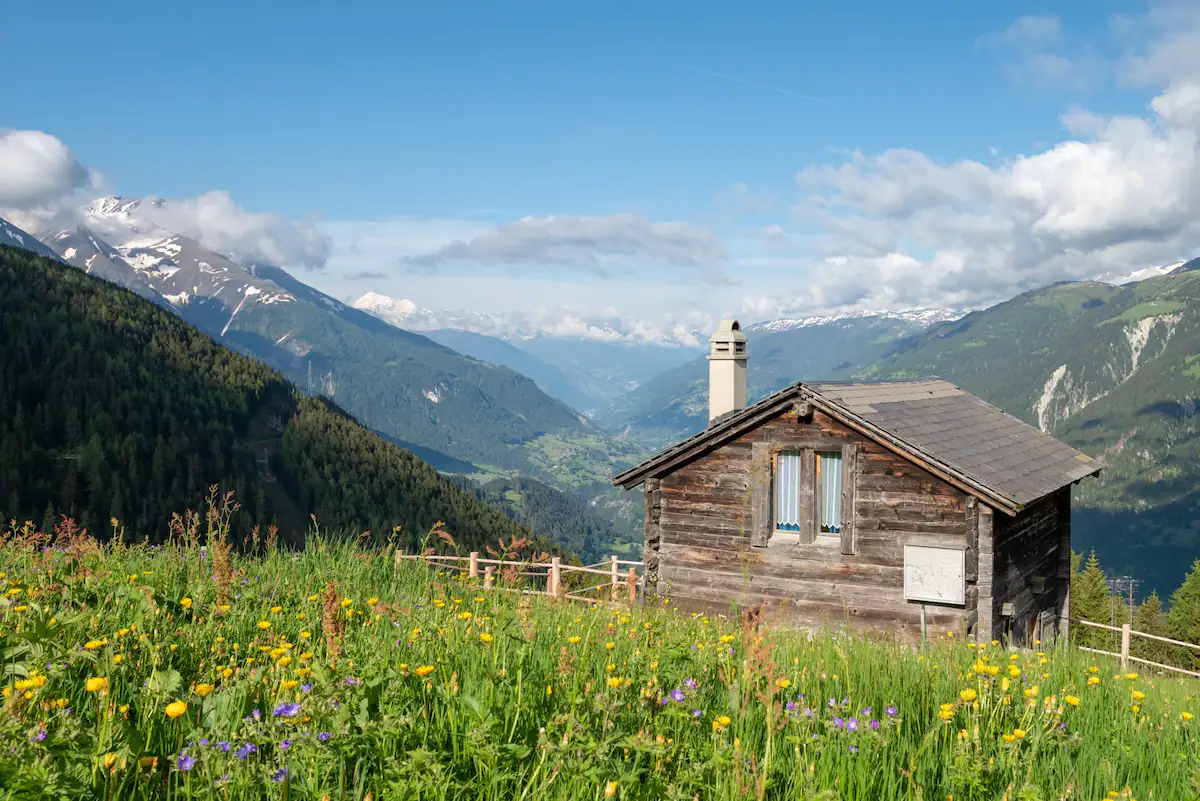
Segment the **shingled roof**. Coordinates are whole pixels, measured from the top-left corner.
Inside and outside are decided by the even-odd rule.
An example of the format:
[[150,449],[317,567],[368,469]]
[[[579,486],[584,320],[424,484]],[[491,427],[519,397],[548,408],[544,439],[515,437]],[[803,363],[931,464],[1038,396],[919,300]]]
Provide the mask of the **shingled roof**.
[[725,418],[613,479],[613,483],[629,489],[649,477],[673,468],[743,433],[795,401],[806,401],[845,424],[931,470],[959,488],[1013,514],[1026,505],[1062,487],[1098,472],[1105,465],[940,378],[898,381],[794,384]]

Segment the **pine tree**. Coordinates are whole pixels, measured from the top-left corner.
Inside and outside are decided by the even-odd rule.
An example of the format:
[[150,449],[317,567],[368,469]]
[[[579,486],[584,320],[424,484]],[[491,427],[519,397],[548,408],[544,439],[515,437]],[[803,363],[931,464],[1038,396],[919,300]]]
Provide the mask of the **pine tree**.
[[[1082,571],[1074,571],[1071,578],[1070,599],[1070,615],[1074,618],[1107,624],[1112,622],[1112,597],[1106,578],[1094,550],[1090,554]],[[1111,644],[1112,637],[1106,632],[1090,627],[1076,625],[1071,627],[1072,639],[1078,644],[1090,647],[1103,647]],[[1079,560],[1073,554],[1073,562],[1077,564]]]
[[[1200,643],[1200,559],[1197,558],[1183,583],[1171,596],[1171,606],[1168,616],[1173,637],[1186,642]],[[1200,652],[1189,649],[1192,664],[1187,667],[1194,670],[1200,669]]]
[[[1136,608],[1132,628],[1143,633],[1166,637],[1171,637],[1171,628],[1167,613],[1157,592],[1153,592]],[[1132,653],[1142,658],[1165,664],[1177,664],[1177,655],[1173,653],[1174,648],[1167,643],[1140,637],[1134,637],[1131,646]]]

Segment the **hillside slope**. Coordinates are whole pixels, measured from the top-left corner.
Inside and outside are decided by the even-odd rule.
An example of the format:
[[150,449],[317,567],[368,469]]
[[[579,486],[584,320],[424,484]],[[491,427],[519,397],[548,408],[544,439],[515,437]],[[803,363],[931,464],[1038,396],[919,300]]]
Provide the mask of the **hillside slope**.
[[59,514],[71,514],[99,533],[109,529],[109,518],[118,518],[127,538],[160,538],[167,532],[172,513],[198,507],[210,483],[235,492],[243,507],[235,519],[235,531],[244,538],[253,526],[278,522],[284,537],[298,541],[314,513],[325,530],[370,530],[384,539],[399,525],[401,543],[411,547],[440,519],[463,545],[480,547],[497,539],[530,534],[501,512],[477,500],[408,452],[371,433],[330,402],[303,395],[273,369],[225,349],[177,317],[126,291],[29,251],[0,247],[0,446],[0,508],[3,518],[53,523]]
[[1142,578],[1145,591],[1155,588],[1165,595],[1177,586],[1200,547],[1200,419],[1196,413],[1200,392],[1200,271],[1180,270],[1122,287],[1089,282],[1057,285],[1032,292],[955,322],[939,326],[906,343],[906,348],[859,372],[860,377],[875,378],[938,374],[1089,454],[1102,457],[1110,465],[1097,479],[1086,481],[1076,489],[1075,550],[1095,548],[1106,567]]
[[[44,241],[63,259],[86,270],[97,252],[109,258],[108,277],[143,295],[147,287],[167,300],[180,316],[223,343],[270,364],[306,391],[330,397],[373,429],[391,437],[496,471],[521,471],[565,488],[595,480],[611,456],[619,462],[627,447],[606,437],[575,411],[541,391],[534,382],[518,373],[464,356],[425,337],[395,327],[313,289],[276,266],[245,266],[148,221],[144,201],[112,197],[97,199],[87,209],[88,228],[49,236]],[[578,458],[569,471],[546,454],[564,447],[587,456],[582,477]],[[93,240],[96,253],[79,244]]]
[[564,373],[533,355],[500,338],[472,332],[453,329],[438,329],[423,332],[424,336],[460,353],[485,362],[508,368],[533,380],[543,392],[578,411],[584,412],[589,411],[592,401],[591,396],[574,385]]
[[[903,319],[884,317],[859,317],[765,333],[749,327],[748,402],[752,403],[781,388],[799,380],[828,379],[844,377],[881,357],[901,338],[922,329],[919,323]],[[661,374],[636,389],[618,397],[596,419],[598,424],[652,447],[664,447],[704,428],[708,420],[708,361],[703,355]]]

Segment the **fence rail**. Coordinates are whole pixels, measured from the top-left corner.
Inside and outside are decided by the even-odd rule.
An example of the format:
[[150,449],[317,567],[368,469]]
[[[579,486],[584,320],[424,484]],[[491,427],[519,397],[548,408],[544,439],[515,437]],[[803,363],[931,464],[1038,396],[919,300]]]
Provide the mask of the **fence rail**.
[[[623,602],[631,606],[638,604],[640,583],[638,569],[645,564],[640,561],[618,559],[616,555],[603,562],[582,566],[563,564],[560,557],[553,557],[549,562],[513,561],[480,558],[478,551],[466,556],[453,556],[412,554],[396,551],[395,560],[397,568],[406,561],[419,561],[438,568],[465,572],[469,578],[482,577],[484,589],[533,594],[543,594],[566,600],[588,603],[604,603],[603,590],[607,587],[610,603]],[[516,586],[502,586],[497,581],[501,567],[510,575],[535,579],[545,579],[546,587],[545,591]],[[567,588],[562,578],[572,573],[595,576],[605,576],[607,580],[586,586]],[[591,597],[583,593],[596,592],[597,597]]]
[[1200,652],[1200,644],[1186,642],[1135,630],[1128,622],[1119,627],[1075,618],[1069,618],[1070,622],[1093,628],[1120,633],[1121,637],[1120,653],[1093,648],[1079,646],[1079,650],[1119,658],[1122,669],[1127,669],[1130,661],[1161,669],[1176,672],[1195,677],[1200,677],[1200,672],[1193,671],[1149,660],[1130,654],[1132,637],[1137,636],[1181,647],[1194,649]]

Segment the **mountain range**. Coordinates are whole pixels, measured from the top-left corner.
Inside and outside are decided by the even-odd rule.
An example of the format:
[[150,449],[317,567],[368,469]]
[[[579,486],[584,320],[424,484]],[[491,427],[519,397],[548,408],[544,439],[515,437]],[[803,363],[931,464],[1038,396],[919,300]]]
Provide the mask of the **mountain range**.
[[370,429],[433,462],[482,481],[519,474],[578,496],[615,524],[616,548],[634,536],[640,503],[613,490],[607,480],[614,465],[631,464],[640,453],[638,446],[604,434],[585,416],[540,390],[534,381],[510,369],[467,356],[419,334],[403,330],[317,291],[276,266],[240,263],[189,238],[164,230],[149,220],[141,201],[109,196],[87,205],[83,226],[46,234],[40,241],[7,222],[2,227],[6,241],[58,259],[156,301],[223,344],[273,366],[307,392],[330,397]]

